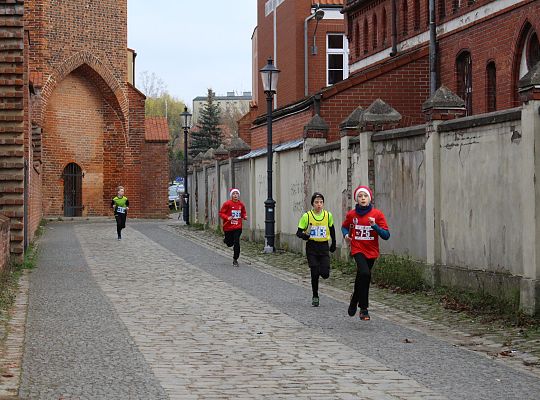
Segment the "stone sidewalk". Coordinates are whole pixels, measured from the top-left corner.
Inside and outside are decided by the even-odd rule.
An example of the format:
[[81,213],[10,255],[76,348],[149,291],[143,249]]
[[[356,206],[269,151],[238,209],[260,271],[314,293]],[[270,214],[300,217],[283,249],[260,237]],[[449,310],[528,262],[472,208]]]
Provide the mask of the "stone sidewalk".
[[534,399],[540,390],[539,378],[425,335],[421,325],[415,329],[405,328],[398,323],[400,312],[378,304],[374,306],[375,318],[366,324],[345,315],[346,305],[341,297],[345,292],[325,286],[321,307],[316,309],[309,306],[305,279],[244,257],[240,268],[230,267],[230,250],[216,245],[217,241],[205,232],[180,231],[166,222],[130,221],[123,241],[116,241],[113,223],[54,223],[46,226],[38,268],[29,275],[29,301],[20,399],[252,399],[256,398],[357,399]]

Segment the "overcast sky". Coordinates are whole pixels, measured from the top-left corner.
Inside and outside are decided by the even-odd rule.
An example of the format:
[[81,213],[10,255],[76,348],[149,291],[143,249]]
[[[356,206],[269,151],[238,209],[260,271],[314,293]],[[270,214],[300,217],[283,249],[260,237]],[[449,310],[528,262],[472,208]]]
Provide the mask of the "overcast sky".
[[229,91],[251,91],[251,37],[256,24],[256,0],[236,0],[232,1],[212,0],[203,1],[167,0],[128,0],[128,46],[137,52],[136,69],[137,80],[141,71],[155,72],[165,83],[170,94],[183,100],[190,106],[194,97],[205,95],[209,86],[219,95],[224,95]]

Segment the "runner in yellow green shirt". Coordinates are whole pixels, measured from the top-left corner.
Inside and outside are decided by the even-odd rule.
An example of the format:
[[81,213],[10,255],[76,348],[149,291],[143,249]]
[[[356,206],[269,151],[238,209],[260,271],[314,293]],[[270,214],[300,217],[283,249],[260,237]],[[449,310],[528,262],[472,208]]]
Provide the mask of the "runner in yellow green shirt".
[[[330,257],[329,252],[333,253],[336,249],[336,237],[332,213],[324,209],[324,197],[321,193],[315,192],[311,199],[311,204],[313,209],[303,214],[299,222],[296,236],[306,241],[306,253],[308,262],[311,272],[311,279],[313,296],[312,299],[312,306],[319,307],[319,293],[318,295],[319,277],[326,279],[330,276]],[[333,242],[329,245],[330,238]]]
[[117,230],[118,240],[121,240],[121,232],[125,227],[127,215],[127,211],[129,210],[129,201],[125,195],[124,197],[124,187],[119,185],[118,189],[117,196],[112,199],[111,203],[114,213],[117,224]]

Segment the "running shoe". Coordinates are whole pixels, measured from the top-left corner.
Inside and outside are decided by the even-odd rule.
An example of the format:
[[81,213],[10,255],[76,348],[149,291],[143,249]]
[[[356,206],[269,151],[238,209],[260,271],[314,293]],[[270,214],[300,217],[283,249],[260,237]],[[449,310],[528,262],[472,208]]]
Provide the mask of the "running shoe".
[[367,309],[363,310],[361,310],[359,315],[360,319],[361,320],[365,321],[369,321],[370,319],[369,313]]
[[319,305],[319,297],[313,297],[312,300],[312,306],[314,307],[318,307]]
[[233,260],[233,265],[232,263],[233,267],[239,267],[238,261],[237,260]]

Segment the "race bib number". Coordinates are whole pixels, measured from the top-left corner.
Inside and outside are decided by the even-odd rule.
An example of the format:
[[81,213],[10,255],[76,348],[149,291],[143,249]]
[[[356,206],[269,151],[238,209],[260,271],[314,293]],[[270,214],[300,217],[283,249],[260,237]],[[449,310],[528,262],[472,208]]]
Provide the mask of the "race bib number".
[[232,210],[232,216],[233,220],[241,219],[241,210]]
[[310,232],[310,238],[319,239],[326,239],[327,237],[327,227],[325,226],[312,226]]
[[116,211],[118,212],[116,213],[125,214],[126,212],[126,208],[124,207],[117,206]]
[[370,226],[356,225],[355,228],[355,240],[363,240],[361,241],[370,240],[375,240],[374,236],[371,236],[371,231],[374,229]]

